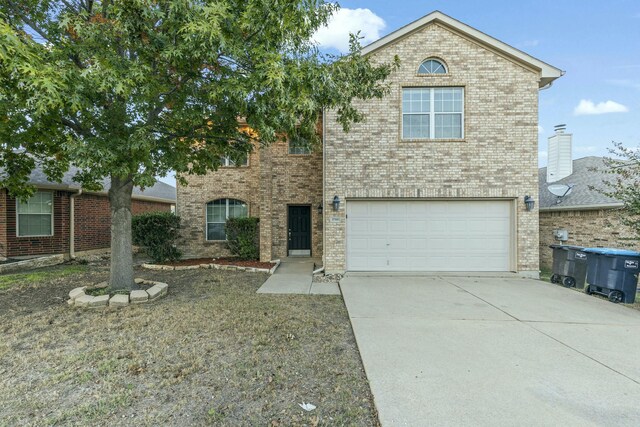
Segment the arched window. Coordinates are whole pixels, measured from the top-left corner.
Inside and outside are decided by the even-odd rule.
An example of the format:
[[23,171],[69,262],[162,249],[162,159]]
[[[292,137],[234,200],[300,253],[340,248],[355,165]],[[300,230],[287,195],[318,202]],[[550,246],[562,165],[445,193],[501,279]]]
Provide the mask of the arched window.
[[420,66],[418,70],[418,74],[446,74],[447,70],[445,65],[441,60],[431,58],[424,61]]
[[246,203],[240,200],[232,199],[218,199],[206,204],[206,240],[226,240],[226,234],[224,228],[227,218],[248,217],[248,207]]

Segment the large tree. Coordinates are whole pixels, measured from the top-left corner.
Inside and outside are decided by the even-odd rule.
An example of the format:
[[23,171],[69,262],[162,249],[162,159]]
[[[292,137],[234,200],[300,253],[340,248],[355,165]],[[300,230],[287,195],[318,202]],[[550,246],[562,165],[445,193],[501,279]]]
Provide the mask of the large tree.
[[620,213],[620,218],[624,225],[628,226],[634,233],[637,239],[640,239],[640,149],[626,147],[621,143],[617,142],[613,142],[613,148],[609,149],[611,157],[605,157],[604,162],[606,168],[605,170],[611,177],[604,181],[604,188],[596,190],[623,203],[623,208]]
[[[131,245],[131,198],[133,186],[149,187],[157,176],[176,171],[179,179],[184,174],[203,174],[218,166],[220,155],[238,159],[251,150],[256,138],[264,146],[286,135],[317,140],[316,125],[321,109],[335,109],[344,128],[363,118],[351,101],[384,96],[386,88],[383,82],[396,64],[373,65],[359,53],[356,37],[352,38],[351,53],[339,57],[321,54],[311,40],[315,30],[326,23],[337,6],[320,0],[3,0],[0,5],[0,168],[4,169],[0,184],[17,197],[26,197],[34,191],[28,184],[28,173],[39,164],[51,179],[58,181],[71,164],[81,170],[74,179],[88,189],[99,188],[104,177],[111,180],[109,192],[112,222],[110,287],[125,290],[134,287]],[[247,121],[249,132],[238,126],[239,118]]]

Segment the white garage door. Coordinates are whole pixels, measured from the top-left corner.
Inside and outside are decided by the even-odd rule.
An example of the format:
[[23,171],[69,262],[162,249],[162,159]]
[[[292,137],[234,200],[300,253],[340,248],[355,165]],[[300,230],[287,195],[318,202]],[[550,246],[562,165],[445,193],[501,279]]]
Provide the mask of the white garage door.
[[347,269],[351,271],[509,271],[512,236],[511,202],[507,201],[347,201]]

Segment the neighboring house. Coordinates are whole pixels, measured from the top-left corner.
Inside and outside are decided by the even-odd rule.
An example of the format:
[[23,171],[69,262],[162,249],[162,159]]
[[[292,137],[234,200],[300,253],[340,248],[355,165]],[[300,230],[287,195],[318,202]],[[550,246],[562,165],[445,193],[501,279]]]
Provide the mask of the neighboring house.
[[189,186],[179,186],[177,208],[185,226],[181,244],[189,257],[226,255],[223,226],[227,217],[248,215],[260,217],[260,256],[263,261],[294,255],[322,256],[326,272],[363,271],[515,271],[528,276],[538,276],[538,209],[526,210],[524,196],[538,200],[537,164],[538,91],[562,76],[562,71],[441,13],[436,11],[361,49],[363,54],[370,56],[374,63],[391,62],[396,54],[402,65],[388,79],[390,93],[381,100],[356,101],[355,106],[366,115],[366,122],[353,125],[349,134],[343,131],[333,110],[323,112],[323,151],[308,152],[294,144],[280,143],[251,153],[247,166],[222,168],[203,177],[187,176]]
[[[640,244],[632,231],[621,223],[620,215],[624,213],[621,202],[606,196],[595,189],[606,189],[603,180],[610,180],[614,177],[606,172],[607,168],[602,157],[587,157],[571,161],[570,154],[568,159],[560,157],[557,161],[561,179],[548,181],[548,167],[539,169],[540,195],[540,263],[543,268],[552,268],[552,251],[548,246],[552,244],[565,244],[589,247],[603,247],[626,248],[640,250]],[[572,186],[571,192],[563,197],[554,196],[548,189],[550,184]],[[558,229],[566,231],[566,240],[556,238]]]
[[[36,194],[24,203],[10,196],[6,190],[0,188],[0,258],[18,258],[54,254],[62,254],[73,257],[78,253],[95,250],[103,250],[110,247],[110,209],[107,193],[110,183],[106,179],[103,184],[104,191],[92,192],[82,190],[78,184],[72,180],[77,170],[73,168],[65,174],[61,183],[52,182],[47,179],[42,170],[36,169],[31,173],[30,182],[38,188]],[[174,187],[158,181],[152,187],[142,191],[138,188],[134,188],[133,193],[132,210],[133,214],[154,211],[172,211],[175,207],[176,194]]]

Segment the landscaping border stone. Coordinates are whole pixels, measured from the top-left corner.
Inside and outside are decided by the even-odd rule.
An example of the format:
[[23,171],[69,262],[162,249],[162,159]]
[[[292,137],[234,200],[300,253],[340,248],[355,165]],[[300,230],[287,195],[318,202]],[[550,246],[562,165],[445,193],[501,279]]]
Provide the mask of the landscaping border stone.
[[64,255],[60,254],[55,255],[33,258],[0,265],[0,274],[23,270],[28,269],[32,269],[56,265],[60,264],[64,262]]
[[147,290],[134,290],[127,294],[116,294],[112,296],[106,295],[94,296],[86,294],[87,286],[75,288],[69,292],[69,299],[67,302],[70,306],[82,308],[126,307],[130,304],[140,304],[154,301],[168,294],[169,285],[166,283],[136,278],[135,283],[141,285],[152,286]]
[[178,271],[183,270],[188,270],[201,268],[206,269],[235,270],[273,274],[281,263],[281,259],[270,261],[276,264],[271,269],[263,268],[249,267],[220,264],[211,263],[187,266],[172,266],[146,263],[141,265],[144,268],[154,270],[174,270]]

